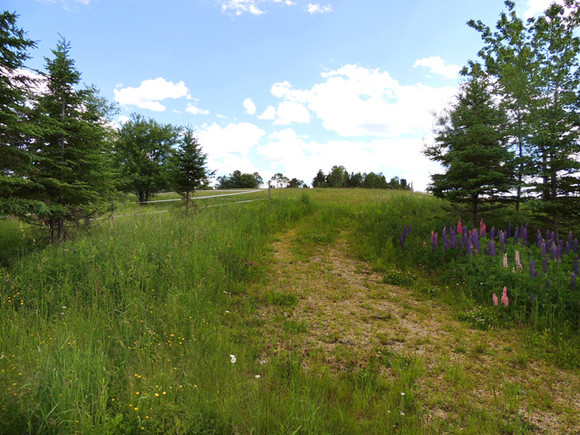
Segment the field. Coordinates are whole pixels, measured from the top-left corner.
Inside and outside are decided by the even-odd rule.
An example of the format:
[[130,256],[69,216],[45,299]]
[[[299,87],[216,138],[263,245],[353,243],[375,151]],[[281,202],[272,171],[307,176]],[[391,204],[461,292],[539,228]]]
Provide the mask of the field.
[[[68,242],[49,247],[42,232],[9,219],[0,222],[0,433],[440,433],[580,433],[580,290],[573,281],[578,262],[573,236],[564,233],[561,253],[544,228],[536,228],[530,213],[497,212],[458,246],[458,217],[444,202],[425,195],[380,190],[286,189],[272,191],[272,199],[217,207],[198,207],[187,214],[173,201],[144,207],[120,203],[115,213],[128,216],[100,220],[88,229],[79,229]],[[511,222],[519,230],[528,222],[529,242],[508,233],[500,248],[500,231]],[[242,200],[267,198],[267,192],[230,197]]]

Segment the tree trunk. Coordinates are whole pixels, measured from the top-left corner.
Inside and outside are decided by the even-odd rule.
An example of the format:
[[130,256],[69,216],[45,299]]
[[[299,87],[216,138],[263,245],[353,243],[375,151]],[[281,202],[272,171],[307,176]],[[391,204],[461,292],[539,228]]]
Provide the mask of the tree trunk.
[[188,190],[186,193],[186,199],[185,197],[186,203],[186,214],[188,214],[189,210],[190,197],[190,193]]

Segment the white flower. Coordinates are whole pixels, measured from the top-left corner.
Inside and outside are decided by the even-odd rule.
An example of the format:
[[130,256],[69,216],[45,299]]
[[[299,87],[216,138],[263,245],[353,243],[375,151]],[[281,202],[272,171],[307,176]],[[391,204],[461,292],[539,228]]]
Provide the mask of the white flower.
[[256,377],[254,378],[258,379],[262,376],[259,374],[258,374],[254,376]]
[[400,396],[405,396],[405,393],[403,392],[399,393],[402,395]]
[[236,362],[236,358],[235,355],[231,354],[233,355],[230,355],[231,361],[232,364]]
[[401,411],[400,410],[400,415],[403,416],[405,416],[405,413]]

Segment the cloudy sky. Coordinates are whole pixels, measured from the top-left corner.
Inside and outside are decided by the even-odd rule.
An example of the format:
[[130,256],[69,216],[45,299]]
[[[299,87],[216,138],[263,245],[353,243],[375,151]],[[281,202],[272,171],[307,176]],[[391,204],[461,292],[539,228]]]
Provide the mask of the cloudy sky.
[[[117,102],[121,110],[117,122],[124,122],[133,111],[163,123],[194,127],[212,168],[221,176],[238,169],[244,172],[258,171],[265,179],[278,172],[310,182],[319,168],[327,173],[332,165],[344,165],[349,172],[383,172],[388,179],[396,175],[413,183],[416,190],[424,190],[437,167],[420,154],[424,144],[432,141],[433,113],[441,111],[451,100],[459,83],[458,71],[482,47],[479,35],[465,24],[470,19],[479,19],[493,27],[503,7],[503,0],[416,0],[412,2],[385,0],[204,0],[3,0],[4,9],[20,14],[18,23],[38,45],[28,65],[39,70],[62,34],[72,45],[71,54],[86,84],[94,84],[105,98]],[[522,16],[532,16],[546,8],[550,0],[517,0],[518,10]]]

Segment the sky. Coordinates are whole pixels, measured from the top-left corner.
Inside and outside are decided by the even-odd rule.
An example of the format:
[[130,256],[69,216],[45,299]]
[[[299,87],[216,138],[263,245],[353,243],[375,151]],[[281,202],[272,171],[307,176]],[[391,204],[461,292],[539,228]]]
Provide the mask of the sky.
[[[421,153],[426,144],[433,144],[434,114],[442,112],[451,103],[461,81],[459,70],[471,59],[475,59],[482,44],[479,34],[465,24],[472,18],[494,27],[504,7],[503,0],[416,0],[412,2],[385,0],[236,0],[2,0],[3,9],[19,14],[18,24],[38,46],[30,52],[29,68],[43,71],[46,59],[62,37],[71,43],[70,53],[85,85],[96,85],[103,97],[118,104],[119,113],[115,120],[120,126],[134,112],[163,123],[193,128],[208,159],[208,167],[223,176],[238,170],[249,173],[258,172],[267,181],[275,172],[310,183],[320,168],[327,174],[333,165],[342,165],[350,172],[382,172],[388,180],[393,177],[405,178],[418,191],[425,191],[431,175],[442,170]],[[515,0],[519,15],[528,18],[542,12],[551,0]]]

